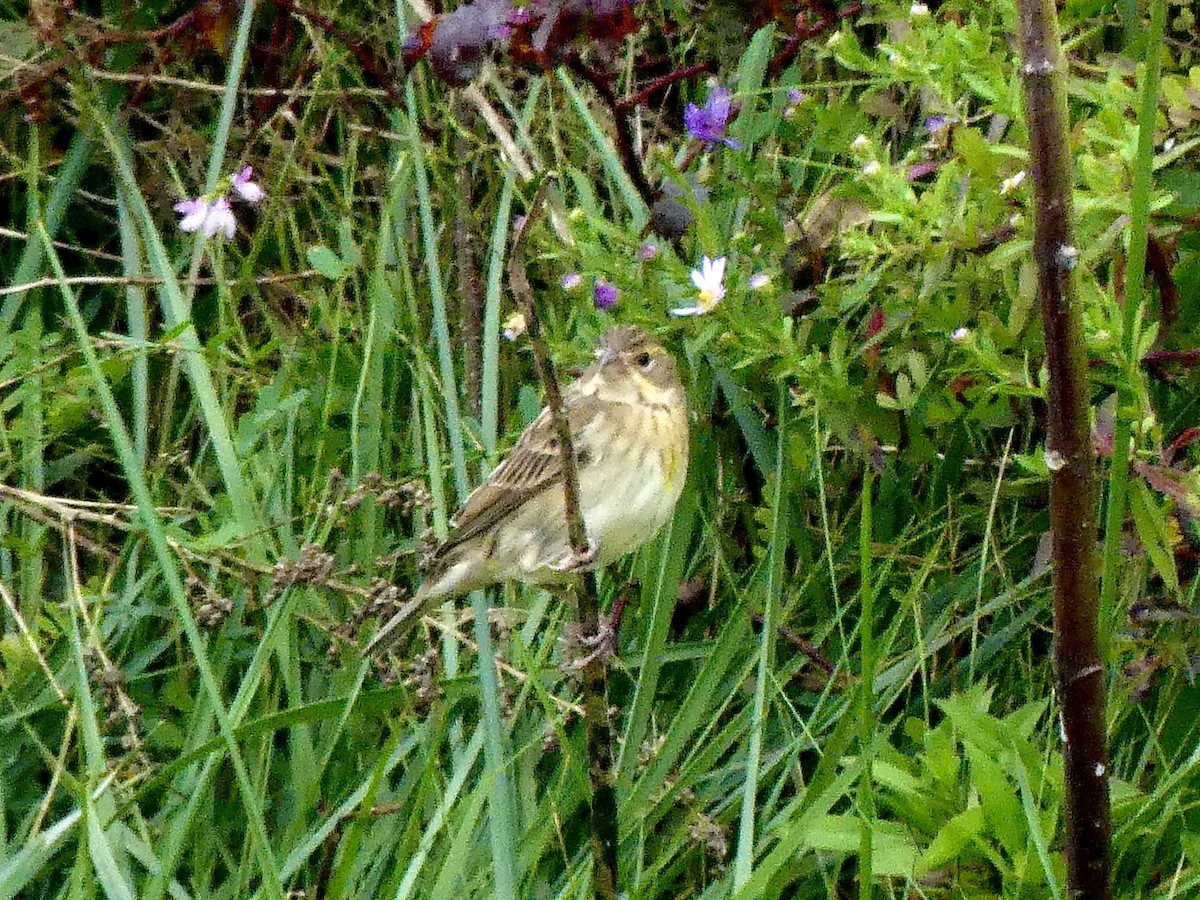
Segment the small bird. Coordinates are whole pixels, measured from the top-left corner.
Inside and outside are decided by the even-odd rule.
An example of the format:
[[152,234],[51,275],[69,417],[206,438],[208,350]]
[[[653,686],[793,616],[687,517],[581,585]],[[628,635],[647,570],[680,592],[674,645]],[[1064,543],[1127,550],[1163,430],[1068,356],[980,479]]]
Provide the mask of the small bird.
[[608,329],[596,344],[594,362],[563,390],[563,403],[574,446],[580,490],[580,504],[589,545],[587,554],[574,554],[567,538],[561,452],[548,407],[521,434],[511,452],[470,496],[452,521],[452,533],[435,551],[424,581],[415,595],[383,627],[367,647],[366,654],[380,653],[400,640],[435,600],[458,596],[492,584],[512,580],[538,584],[565,580],[570,574],[614,562],[652,538],[671,516],[686,480],[689,444],[688,415],[684,390],[672,355],[660,344],[637,326],[619,325]]

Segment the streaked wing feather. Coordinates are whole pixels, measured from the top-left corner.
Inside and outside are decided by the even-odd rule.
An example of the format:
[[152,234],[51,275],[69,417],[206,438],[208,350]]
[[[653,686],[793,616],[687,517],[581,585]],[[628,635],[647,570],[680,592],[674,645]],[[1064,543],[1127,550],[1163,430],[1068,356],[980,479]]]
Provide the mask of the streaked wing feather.
[[[454,529],[437,551],[438,558],[465,541],[485,532],[532,498],[561,479],[561,454],[548,408],[544,410],[525,430],[509,454],[471,495],[453,520]],[[599,401],[591,396],[568,396],[564,403],[572,436],[577,438],[583,426],[597,413]]]

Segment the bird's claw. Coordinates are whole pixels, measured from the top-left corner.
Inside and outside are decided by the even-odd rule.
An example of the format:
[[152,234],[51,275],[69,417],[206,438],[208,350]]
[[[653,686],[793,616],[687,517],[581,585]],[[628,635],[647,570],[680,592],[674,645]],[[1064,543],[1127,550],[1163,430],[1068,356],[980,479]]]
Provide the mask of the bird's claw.
[[577,574],[593,570],[597,565],[599,546],[589,539],[588,547],[584,552],[573,549],[559,561],[550,565],[553,570],[569,574]]
[[593,662],[608,660],[616,655],[616,630],[611,619],[601,614],[598,624],[598,630],[593,634],[584,636],[576,623],[570,623],[564,636],[563,667],[567,672],[579,672]]

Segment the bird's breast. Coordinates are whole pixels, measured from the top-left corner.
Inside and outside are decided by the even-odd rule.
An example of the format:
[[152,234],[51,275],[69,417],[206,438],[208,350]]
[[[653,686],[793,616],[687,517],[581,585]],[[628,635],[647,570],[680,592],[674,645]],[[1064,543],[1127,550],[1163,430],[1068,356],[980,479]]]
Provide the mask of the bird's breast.
[[601,564],[608,564],[627,554],[652,537],[671,516],[685,481],[687,465],[687,424],[685,411],[658,406],[631,406],[627,404],[614,404],[597,415],[580,436],[587,462],[580,470],[580,489],[589,539],[599,547]]

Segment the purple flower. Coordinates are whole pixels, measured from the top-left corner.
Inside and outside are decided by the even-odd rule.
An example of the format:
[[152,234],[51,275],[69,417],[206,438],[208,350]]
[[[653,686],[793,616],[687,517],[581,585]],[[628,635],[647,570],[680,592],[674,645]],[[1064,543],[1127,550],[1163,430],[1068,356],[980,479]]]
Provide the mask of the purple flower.
[[802,102],[806,97],[804,92],[797,88],[793,87],[787,91],[787,99],[789,104],[796,105]]
[[954,122],[955,118],[939,115],[930,115],[925,121],[925,127],[928,132],[935,134],[944,129]]
[[657,245],[651,242],[646,242],[641,245],[638,251],[638,259],[644,262],[654,259],[658,255],[659,249]]
[[582,279],[579,273],[571,272],[562,276],[561,281],[561,286],[564,291],[570,291],[579,287],[582,283]]
[[742,145],[735,139],[726,137],[725,132],[731,112],[730,92],[725,87],[716,87],[711,90],[704,106],[700,107],[693,103],[688,104],[684,113],[684,123],[691,138],[704,142],[709,149],[718,144],[724,144],[732,149],[740,149]]
[[248,203],[255,204],[261,201],[265,196],[265,191],[260,185],[252,180],[253,170],[251,166],[246,166],[232,177],[232,190],[243,200]]
[[619,291],[617,287],[605,282],[597,282],[594,289],[594,298],[595,306],[601,310],[607,310],[612,308],[616,305],[619,295]]
[[199,230],[204,223],[209,213],[209,205],[204,199],[188,199],[176,203],[172,209],[184,216],[179,223],[179,228],[184,232],[190,233]]

